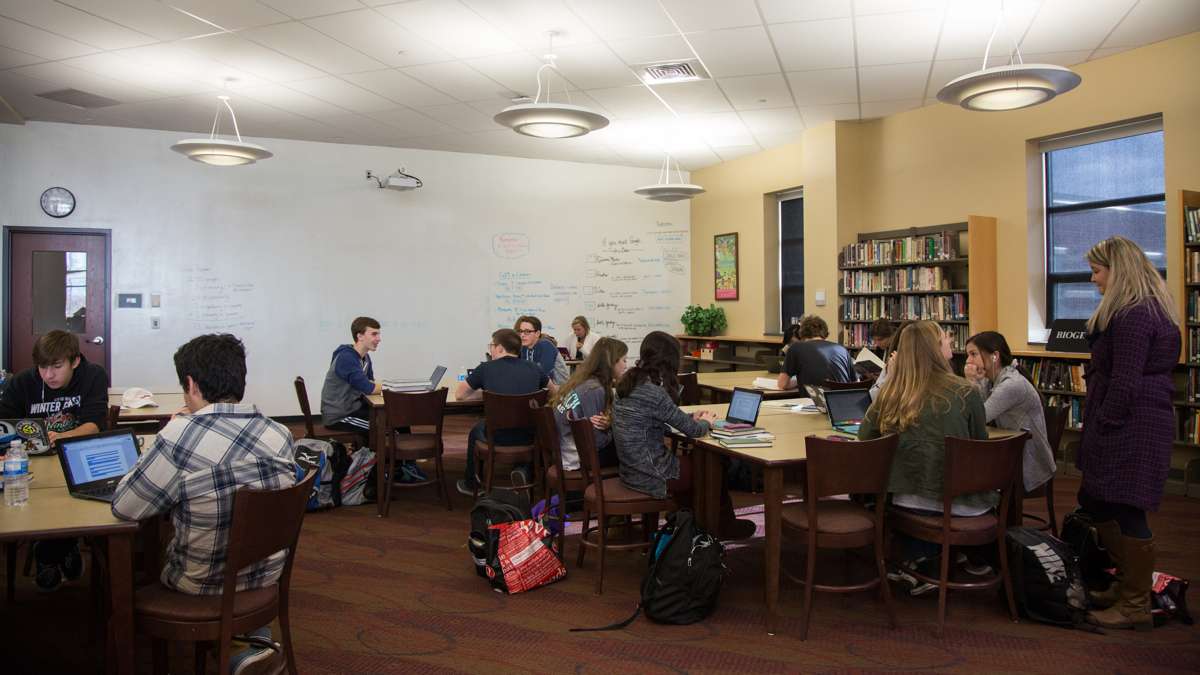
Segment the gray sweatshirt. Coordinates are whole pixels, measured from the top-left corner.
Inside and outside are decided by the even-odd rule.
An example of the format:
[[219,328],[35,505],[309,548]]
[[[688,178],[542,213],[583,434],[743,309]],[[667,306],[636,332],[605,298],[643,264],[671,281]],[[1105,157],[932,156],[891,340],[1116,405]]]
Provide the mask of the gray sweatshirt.
[[[568,418],[583,419],[605,412],[605,390],[598,380],[592,378],[587,380],[570,392],[555,406],[554,415],[560,438],[560,449],[562,456],[564,471],[574,471],[581,467],[577,448]],[[593,428],[596,449],[602,449],[611,442],[611,431]]]
[[701,437],[708,433],[710,426],[708,422],[696,421],[673,402],[661,386],[643,380],[627,397],[616,400],[613,407],[613,433],[616,441],[621,482],[629,488],[649,494],[658,499],[667,498],[666,481],[679,478],[679,459],[664,445],[664,438],[669,432],[668,425],[691,437]]
[[1025,446],[1023,460],[1023,482],[1026,491],[1033,490],[1047,481],[1055,472],[1056,464],[1048,441],[1042,400],[1037,390],[1012,364],[1001,369],[994,384],[985,378],[975,383],[984,399],[987,422],[1006,429],[1027,429],[1031,435]]

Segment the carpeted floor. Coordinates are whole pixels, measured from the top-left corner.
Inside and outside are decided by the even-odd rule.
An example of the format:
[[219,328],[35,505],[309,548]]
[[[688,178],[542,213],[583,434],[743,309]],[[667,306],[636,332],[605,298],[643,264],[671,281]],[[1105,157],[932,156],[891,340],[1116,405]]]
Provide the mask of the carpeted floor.
[[[644,559],[637,553],[610,554],[603,596],[592,595],[596,562],[591,556],[581,570],[574,565],[576,542],[568,537],[568,577],[557,584],[513,597],[495,593],[474,572],[465,544],[468,498],[455,494],[453,512],[440,507],[431,490],[401,491],[389,519],[376,518],[374,504],[308,514],[300,544],[291,598],[294,639],[301,673],[441,673],[446,672],[735,673],[903,671],[992,672],[1200,672],[1200,632],[1176,623],[1143,635],[1120,631],[1101,636],[1025,622],[1011,623],[996,592],[951,593],[945,637],[935,637],[936,594],[917,598],[897,593],[899,628],[891,631],[874,594],[817,595],[808,641],[797,639],[802,598],[796,584],[784,581],[780,633],[771,637],[763,631],[762,536],[728,548],[729,575],[716,613],[706,621],[690,626],[660,626],[642,618],[623,631],[569,634],[568,626],[599,626],[627,617],[635,608]],[[72,586],[49,596],[34,595],[30,580],[21,579],[17,604],[6,606],[0,626],[5,672],[87,672],[96,670],[98,646],[87,646],[86,589]],[[1200,501],[1168,496],[1161,512],[1151,517],[1160,550],[1158,569],[1200,580]],[[448,424],[447,437],[452,478],[458,477],[469,419],[457,418]],[[172,651],[173,672],[191,672],[191,647],[177,646]],[[1057,502],[1069,509],[1078,480],[1058,479]],[[742,514],[762,521],[755,495],[738,495]],[[818,566],[837,577],[845,566],[836,555]],[[149,672],[149,649],[141,644],[142,672]],[[794,566],[800,556],[785,551],[785,566]]]

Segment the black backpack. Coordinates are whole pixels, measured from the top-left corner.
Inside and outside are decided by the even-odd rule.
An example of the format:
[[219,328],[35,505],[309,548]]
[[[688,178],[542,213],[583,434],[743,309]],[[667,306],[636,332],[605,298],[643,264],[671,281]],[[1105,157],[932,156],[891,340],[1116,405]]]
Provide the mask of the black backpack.
[[490,582],[498,578],[501,567],[497,554],[499,539],[494,530],[490,530],[489,526],[494,524],[524,520],[530,518],[530,508],[524,492],[504,489],[494,489],[490,493],[480,496],[470,514],[471,528],[468,540],[468,545],[475,564],[477,574]]
[[643,609],[648,618],[658,623],[673,624],[691,624],[706,618],[715,609],[722,582],[727,570],[724,560],[724,546],[696,523],[693,512],[682,509],[669,515],[665,523],[654,535],[648,557],[648,569],[642,583],[640,604],[632,616],[621,622],[598,628],[572,628],[571,631],[597,631],[623,628],[633,622]]
[[1100,591],[1109,587],[1113,580],[1113,576],[1109,571],[1114,565],[1107,549],[1100,544],[1092,516],[1080,507],[1064,516],[1062,531],[1062,539],[1073,551],[1079,560],[1082,581],[1088,590]]
[[1022,615],[1039,622],[1066,627],[1080,628],[1085,626],[1088,600],[1080,571],[1078,558],[1068,545],[1047,533],[1032,528],[1018,527],[1007,530],[1008,556],[1015,600]]

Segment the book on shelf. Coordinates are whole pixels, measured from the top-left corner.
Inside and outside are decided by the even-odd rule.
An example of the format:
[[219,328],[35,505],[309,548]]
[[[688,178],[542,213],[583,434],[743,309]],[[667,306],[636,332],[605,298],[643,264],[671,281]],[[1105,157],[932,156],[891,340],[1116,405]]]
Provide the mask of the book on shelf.
[[1071,430],[1077,431],[1081,429],[1084,399],[1080,397],[1052,395],[1046,399],[1046,405],[1053,407],[1068,407],[1068,414],[1066,427]]
[[[866,345],[870,344],[870,323],[855,323],[849,324],[841,323],[839,341],[848,349],[861,349]],[[965,345],[969,335],[969,326],[961,324],[943,324],[942,328],[951,336],[953,350],[959,352],[965,351]],[[902,320],[886,317],[896,323]],[[871,320],[882,317],[875,316]]]
[[876,265],[901,264],[951,260],[958,257],[958,232],[949,231],[928,235],[872,240],[846,246],[839,255],[839,265],[845,267],[856,267]]
[[1188,371],[1188,380],[1186,396],[1188,401],[1193,402],[1200,401],[1200,369],[1190,368]]
[[953,289],[949,271],[944,267],[937,267],[915,267],[872,271],[866,270],[843,270],[841,276],[841,288],[843,293],[910,293],[926,291],[941,291]]
[[1200,328],[1192,327],[1187,328],[1188,344],[1188,362],[1192,364],[1200,364]]
[[968,320],[967,293],[954,293],[943,295],[913,295],[896,298],[888,297],[842,297],[841,316],[843,320],[870,321],[883,316],[896,321],[913,320],[958,321]]
[[1189,323],[1200,323],[1200,289],[1190,289],[1187,291],[1186,304],[1186,321]]
[[1185,207],[1184,211],[1187,243],[1200,243],[1200,207]]
[[1023,358],[1016,359],[1017,363],[1030,377],[1035,387],[1044,390],[1053,390],[1078,393],[1082,394],[1086,393],[1086,383],[1083,376],[1085,364],[1080,362],[1069,362],[1043,358]]

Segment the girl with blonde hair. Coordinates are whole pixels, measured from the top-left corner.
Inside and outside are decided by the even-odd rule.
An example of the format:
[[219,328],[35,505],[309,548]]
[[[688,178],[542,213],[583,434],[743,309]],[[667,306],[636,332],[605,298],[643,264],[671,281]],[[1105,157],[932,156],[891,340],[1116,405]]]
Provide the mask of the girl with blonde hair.
[[1154,541],[1145,512],[1157,510],[1163,493],[1175,432],[1172,372],[1180,354],[1181,342],[1176,308],[1162,277],[1135,242],[1115,235],[1098,243],[1085,256],[1102,299],[1087,324],[1091,348],[1078,465],[1083,474],[1078,500],[1081,507],[1091,514],[1102,545],[1107,548],[1118,570],[1115,582],[1105,591],[1091,594],[1094,605],[1108,609],[1090,612],[1087,620],[1103,627],[1148,630],[1153,627],[1149,604],[1155,557]]
[[581,315],[576,317],[571,321],[572,333],[564,342],[568,350],[568,357],[573,360],[580,359],[586,359],[601,337],[591,331],[589,321]]

